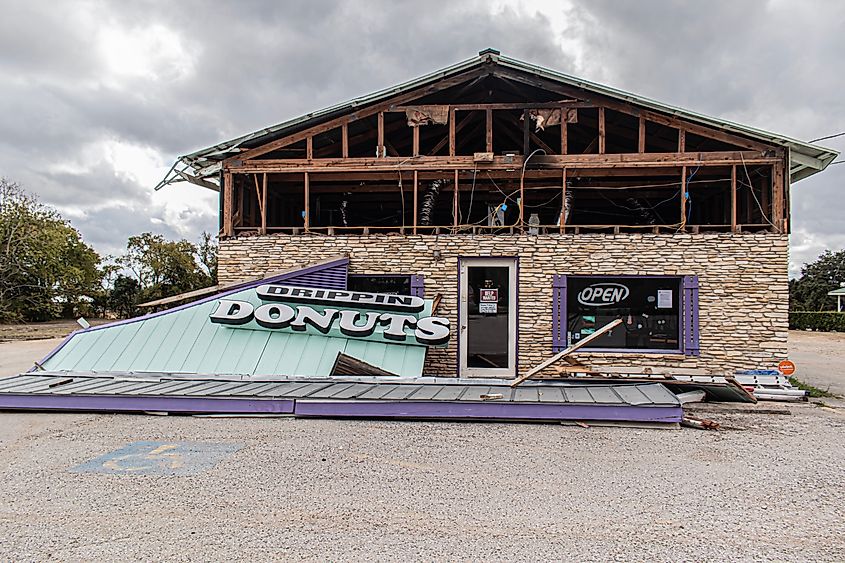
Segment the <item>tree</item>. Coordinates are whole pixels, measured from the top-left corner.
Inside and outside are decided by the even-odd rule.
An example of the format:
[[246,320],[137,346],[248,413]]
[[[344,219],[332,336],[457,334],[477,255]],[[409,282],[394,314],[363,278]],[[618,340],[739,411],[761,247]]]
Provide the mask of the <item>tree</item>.
[[826,294],[830,291],[839,288],[841,282],[845,282],[845,250],[834,252],[827,250],[815,261],[803,266],[800,279],[790,281],[790,311],[822,311],[835,309],[835,300]]
[[43,205],[34,197],[26,192],[16,183],[0,178],[0,321],[47,320],[63,313],[70,315],[89,305],[100,286],[101,274],[99,270],[100,257],[94,250],[82,241],[79,233],[60,217],[56,211]]
[[114,280],[108,298],[108,308],[117,315],[123,318],[128,318],[134,316],[137,312],[137,305],[141,291],[140,284],[134,279],[128,276],[118,274]]
[[161,235],[147,232],[128,238],[126,254],[120,259],[120,263],[133,274],[139,285],[141,301],[146,301],[158,299],[202,288],[211,285],[216,274],[216,247],[209,237],[201,242],[201,249],[187,240],[168,241]]
[[198,247],[198,259],[205,272],[208,277],[208,285],[217,285],[218,255],[218,245],[215,237],[209,233],[204,231],[201,235]]

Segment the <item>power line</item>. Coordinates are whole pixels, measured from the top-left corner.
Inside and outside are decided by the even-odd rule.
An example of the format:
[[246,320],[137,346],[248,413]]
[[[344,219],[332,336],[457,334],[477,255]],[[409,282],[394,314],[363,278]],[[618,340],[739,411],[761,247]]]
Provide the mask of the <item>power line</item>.
[[814,139],[808,142],[813,143],[819,141],[838,137],[843,136],[845,136],[845,132],[835,134],[826,136]]

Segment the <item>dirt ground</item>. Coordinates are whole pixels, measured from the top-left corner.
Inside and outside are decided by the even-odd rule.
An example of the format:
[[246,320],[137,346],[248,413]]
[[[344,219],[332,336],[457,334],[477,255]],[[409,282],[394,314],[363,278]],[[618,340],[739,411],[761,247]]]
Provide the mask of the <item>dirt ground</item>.
[[[80,328],[76,321],[71,319],[64,319],[54,321],[39,323],[8,323],[0,324],[0,343],[4,342],[38,340],[57,338],[63,337]],[[106,319],[85,319],[93,326],[99,325],[110,321]]]
[[845,397],[845,334],[839,333],[808,332],[803,331],[789,331],[789,357],[796,365],[796,377],[801,380],[823,390]]

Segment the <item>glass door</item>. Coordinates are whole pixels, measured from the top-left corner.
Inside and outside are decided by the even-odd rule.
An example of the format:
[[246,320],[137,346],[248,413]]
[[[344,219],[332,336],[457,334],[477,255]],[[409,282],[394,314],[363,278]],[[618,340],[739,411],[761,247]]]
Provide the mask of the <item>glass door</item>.
[[461,313],[460,326],[460,376],[514,377],[516,364],[516,336],[517,318],[516,295],[516,261],[512,258],[469,258],[461,260],[460,285]]

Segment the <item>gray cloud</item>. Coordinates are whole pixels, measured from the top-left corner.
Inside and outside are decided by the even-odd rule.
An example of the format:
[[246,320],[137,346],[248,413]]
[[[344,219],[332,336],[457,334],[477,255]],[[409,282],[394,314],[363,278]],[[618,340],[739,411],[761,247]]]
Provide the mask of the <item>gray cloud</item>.
[[[841,53],[845,51],[845,4],[830,2],[801,3],[716,1],[706,4],[679,2],[621,2],[606,0],[579,2],[571,9],[550,2],[546,12],[525,8],[518,2],[496,14],[481,0],[420,3],[385,1],[283,3],[260,0],[239,2],[163,1],[144,0],[136,2],[33,2],[8,4],[0,21],[0,113],[0,174],[22,182],[46,202],[66,211],[87,239],[106,253],[124,246],[126,237],[145,229],[195,239],[201,230],[217,230],[215,203],[199,187],[170,187],[164,198],[151,194],[152,178],[180,154],[418,76],[474,55],[489,45],[508,55],[600,81],[681,106],[806,139],[845,129]],[[793,261],[806,261],[826,245],[845,244],[841,219],[834,205],[845,170],[845,164],[794,186]],[[561,41],[578,44],[580,53],[563,51]],[[185,194],[196,194],[197,203],[185,203]],[[566,37],[556,37],[562,20]]]

